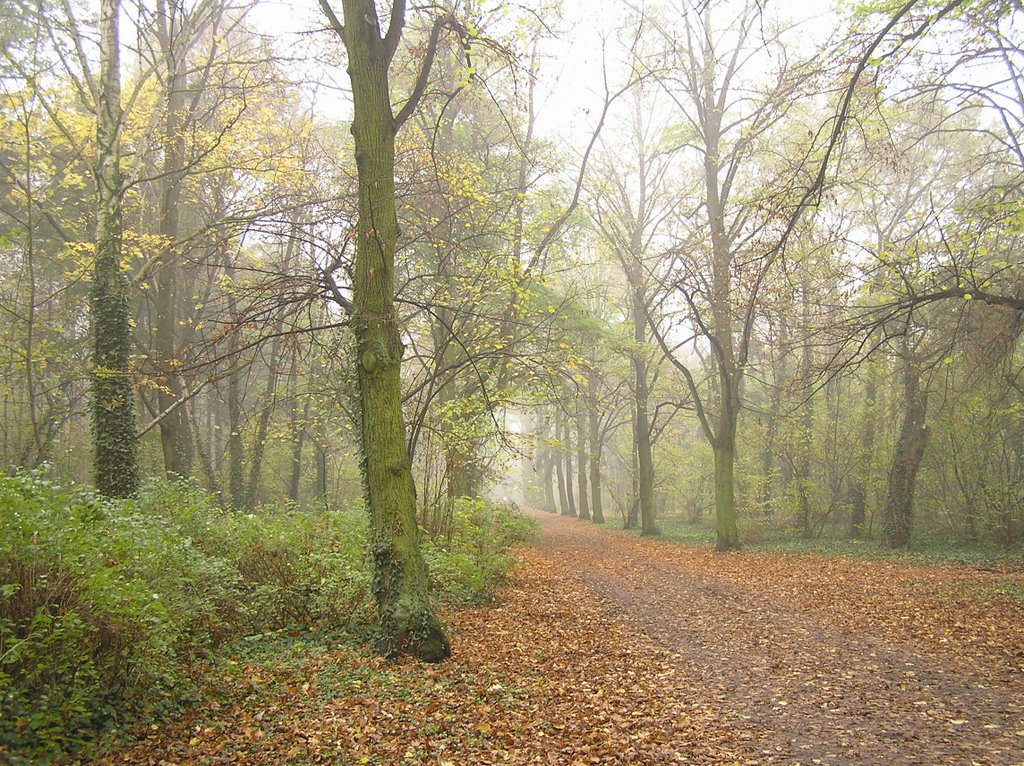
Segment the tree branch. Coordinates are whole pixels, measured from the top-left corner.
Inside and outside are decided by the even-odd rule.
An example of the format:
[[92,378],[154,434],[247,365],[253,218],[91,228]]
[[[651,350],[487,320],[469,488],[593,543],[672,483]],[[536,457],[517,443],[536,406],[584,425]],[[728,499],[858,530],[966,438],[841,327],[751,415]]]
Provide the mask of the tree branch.
[[[435,58],[442,31],[445,27],[454,28],[454,20],[449,14],[437,16],[434,21],[427,44],[427,49],[423,57],[414,87],[407,101],[395,118],[395,127],[396,133],[415,111],[425,92],[433,62]],[[389,62],[392,51],[387,53]],[[388,36],[392,33],[393,29],[389,29]],[[392,26],[394,23],[394,17],[392,17]],[[396,0],[397,5],[401,0]],[[387,40],[384,45],[388,45]]]
[[384,38],[384,44],[386,64],[389,68],[399,45],[405,24],[405,13],[406,9],[404,0],[393,0],[391,13],[388,30]]
[[328,0],[320,0],[320,5],[325,14],[332,29],[336,32],[340,39],[344,42],[345,32],[343,25],[333,10]]

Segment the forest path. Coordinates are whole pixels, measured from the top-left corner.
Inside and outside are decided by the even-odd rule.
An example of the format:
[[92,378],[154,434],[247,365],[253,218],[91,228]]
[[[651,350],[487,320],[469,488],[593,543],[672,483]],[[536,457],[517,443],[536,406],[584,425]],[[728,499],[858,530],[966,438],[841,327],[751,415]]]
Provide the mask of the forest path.
[[717,554],[532,511],[542,526],[538,540],[517,550],[521,563],[493,604],[442,612],[451,629],[454,657],[439,666],[383,661],[365,647],[302,634],[272,640],[231,662],[218,687],[216,701],[145,733],[143,739],[102,757],[103,766],[289,765],[472,766],[491,764],[556,766],[689,764],[693,766],[1011,765],[1024,763],[1024,608],[998,591],[1024,592],[1024,572],[981,572],[964,566],[914,566],[883,561],[758,554]]
[[635,652],[668,651],[680,675],[660,690],[664,701],[715,711],[716,727],[727,730],[740,762],[775,764],[1024,764],[1024,609],[998,592],[1011,587],[1024,592],[1021,574],[984,572],[964,566],[916,566],[885,561],[746,553],[725,555],[605,530],[577,521],[533,511],[543,530],[537,550],[559,568],[565,587],[586,589],[604,605],[604,614],[635,635]]

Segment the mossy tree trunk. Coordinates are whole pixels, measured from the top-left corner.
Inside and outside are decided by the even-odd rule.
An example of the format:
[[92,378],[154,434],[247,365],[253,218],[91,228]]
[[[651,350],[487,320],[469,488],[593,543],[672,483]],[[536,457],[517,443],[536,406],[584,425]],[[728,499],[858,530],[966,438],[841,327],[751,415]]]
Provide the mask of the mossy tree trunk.
[[100,14],[100,85],[97,102],[97,159],[96,170],[98,213],[93,279],[90,302],[94,347],[92,371],[92,417],[95,483],[100,493],[112,497],[128,497],[137,490],[138,480],[135,395],[130,381],[129,360],[131,336],[127,278],[122,270],[123,206],[124,187],[120,170],[120,132],[122,123],[119,43],[119,0],[102,0]]
[[[379,615],[381,648],[387,657],[407,653],[425,661],[440,661],[451,655],[447,638],[429,603],[427,570],[419,549],[415,494],[401,406],[400,374],[402,346],[394,293],[395,255],[398,237],[394,182],[396,132],[407,111],[403,109],[397,120],[392,111],[388,69],[401,37],[405,8],[400,0],[393,3],[388,34],[382,37],[375,0],[343,0],[343,26],[325,0],[321,4],[346,47],[354,110],[352,126],[358,181],[358,216],[352,290],[352,326],[355,337],[355,364],[357,373],[359,426],[366,500],[371,520],[371,545],[375,571],[372,586]],[[441,27],[437,23],[431,38],[433,50]],[[430,53],[423,66],[429,70]]]

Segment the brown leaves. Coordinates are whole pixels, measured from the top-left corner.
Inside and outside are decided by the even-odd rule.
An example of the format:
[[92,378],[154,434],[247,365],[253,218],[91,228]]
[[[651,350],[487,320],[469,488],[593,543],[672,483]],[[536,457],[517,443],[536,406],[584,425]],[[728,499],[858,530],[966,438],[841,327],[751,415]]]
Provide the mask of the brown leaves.
[[497,604],[445,614],[452,627],[454,659],[440,666],[385,662],[362,649],[338,648],[311,653],[289,664],[253,663],[240,666],[232,702],[153,732],[140,746],[107,757],[106,764],[432,764],[647,764],[898,763],[913,755],[928,763],[1011,763],[1024,745],[1020,664],[1024,664],[1024,620],[1018,607],[978,596],[993,577],[1020,577],[1019,573],[983,574],[957,567],[912,567],[884,562],[756,555],[721,556],[597,529],[546,515],[543,546],[521,551],[522,567]]

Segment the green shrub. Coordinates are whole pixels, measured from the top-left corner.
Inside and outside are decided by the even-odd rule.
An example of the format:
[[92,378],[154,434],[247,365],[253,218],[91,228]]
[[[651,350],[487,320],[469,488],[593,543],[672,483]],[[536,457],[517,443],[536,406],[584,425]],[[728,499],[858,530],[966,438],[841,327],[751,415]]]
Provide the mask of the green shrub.
[[[369,596],[368,525],[364,512],[304,512],[288,505],[239,514],[219,508],[192,483],[147,483],[134,500],[105,501],[83,491],[68,493],[48,481],[42,472],[0,478],[0,759],[14,764],[47,763],[93,739],[101,731],[168,715],[194,699],[198,672],[227,641],[284,629],[362,627],[374,619]],[[466,500],[457,504],[450,537],[424,543],[434,586],[443,598],[462,603],[481,602],[511,564],[509,545],[530,535],[535,524],[511,507]]]
[[169,519],[147,514],[134,502],[101,501],[85,494],[67,495],[36,473],[0,479],[0,738],[0,753],[24,754],[24,762],[43,761],[72,748],[127,716],[144,717],[174,710],[189,690],[187,669],[227,633],[233,604],[237,601],[237,575],[227,563],[202,555]]
[[508,551],[514,543],[527,539],[535,533],[537,526],[535,521],[521,514],[515,504],[499,504],[471,498],[460,498],[455,501],[451,531],[448,536],[427,540],[422,547],[429,568],[433,587],[448,600],[460,604],[474,604],[484,602],[490,597],[491,589],[499,582],[515,561]]
[[147,485],[133,501],[102,501],[85,493],[67,494],[36,472],[0,479],[0,755],[14,763],[44,762],[125,721],[164,716],[190,700],[197,669],[223,642],[251,633],[292,626],[339,625],[367,614],[363,552],[365,532],[354,515],[306,515],[290,507],[240,515],[216,508],[203,493],[188,483]]

